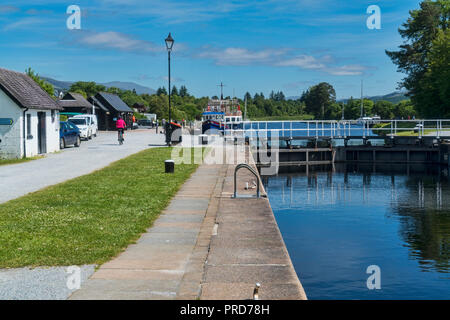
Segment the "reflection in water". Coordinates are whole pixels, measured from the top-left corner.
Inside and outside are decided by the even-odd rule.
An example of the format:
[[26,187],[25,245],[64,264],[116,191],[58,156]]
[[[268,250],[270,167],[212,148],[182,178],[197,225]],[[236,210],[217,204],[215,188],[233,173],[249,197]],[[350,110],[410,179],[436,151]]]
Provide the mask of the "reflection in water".
[[[334,235],[330,235],[331,243],[343,240],[348,246],[358,243],[362,246],[352,252],[348,249],[344,254],[349,254],[350,259],[356,263],[364,264],[370,258],[397,260],[396,264],[390,262],[386,264],[410,274],[415,283],[408,283],[406,278],[402,284],[394,284],[395,280],[384,294],[375,298],[449,298],[450,294],[450,264],[450,188],[447,168],[429,167],[421,165],[396,165],[382,166],[371,164],[356,164],[303,168],[303,172],[293,172],[292,167],[277,176],[264,177],[263,181],[291,257],[300,264],[294,266],[307,270],[306,282],[312,285],[306,293],[319,298],[333,298],[333,295],[323,283],[318,284],[316,277],[321,277],[320,267],[308,273],[308,266],[301,265],[306,258],[312,265],[311,256],[300,256],[305,249],[298,247],[298,243],[316,248],[317,264],[337,263],[331,260],[332,248],[321,248],[316,241],[328,241],[323,231],[318,237],[311,229],[317,224],[319,230],[347,230],[341,239]],[[334,298],[373,298],[359,288],[352,291],[347,289],[346,293]],[[429,278],[423,278],[423,293],[417,287],[421,284],[420,272],[426,272],[439,276],[431,282]],[[418,290],[417,297],[406,291],[414,288]],[[380,239],[368,239],[370,233],[374,235]],[[427,292],[444,285],[432,294]],[[308,238],[316,242],[308,244]],[[342,274],[342,278],[354,276]],[[312,232],[309,237],[301,235]],[[366,250],[373,252],[373,255],[367,254]],[[406,260],[400,258],[406,253]],[[358,231],[367,230],[367,234]],[[359,251],[364,252],[358,258]],[[349,267],[343,264],[342,269]],[[338,291],[339,285],[335,285]]]
[[450,208],[449,186],[446,177],[438,176],[427,176],[423,177],[411,176],[406,181],[406,190],[405,195],[398,200],[397,204],[394,208],[394,212],[399,216],[400,222],[400,234],[410,249],[411,253],[419,262],[422,269],[426,270],[433,268],[440,272],[446,273],[450,272],[450,266],[449,262],[450,256],[450,215],[447,213]]

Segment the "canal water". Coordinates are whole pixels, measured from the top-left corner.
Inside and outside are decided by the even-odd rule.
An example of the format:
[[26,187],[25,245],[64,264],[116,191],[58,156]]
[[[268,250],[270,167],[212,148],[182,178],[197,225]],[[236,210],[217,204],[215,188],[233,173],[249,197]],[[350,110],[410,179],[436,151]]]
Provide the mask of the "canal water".
[[[337,165],[330,167],[309,168],[308,172],[289,169],[294,172],[281,173],[276,176],[262,177],[274,213],[296,271],[309,299],[450,299],[450,187],[447,168],[398,165]],[[367,274],[367,268],[373,265],[379,266],[381,289],[368,289],[367,282],[373,271]],[[372,276],[368,284],[376,284]]]

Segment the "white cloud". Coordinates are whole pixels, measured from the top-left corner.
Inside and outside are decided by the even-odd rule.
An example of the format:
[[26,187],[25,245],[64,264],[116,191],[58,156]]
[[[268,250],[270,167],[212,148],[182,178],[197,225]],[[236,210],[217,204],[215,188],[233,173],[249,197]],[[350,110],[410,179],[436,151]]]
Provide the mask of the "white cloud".
[[285,49],[265,49],[258,51],[251,51],[247,49],[243,48],[231,47],[223,49],[217,48],[207,48],[203,48],[201,53],[197,54],[197,57],[202,58],[210,59],[214,60],[216,64],[221,65],[243,65],[266,64],[271,64],[278,59],[283,56],[284,56],[287,50]]
[[23,28],[38,24],[42,24],[46,22],[45,20],[39,18],[31,17],[29,18],[25,18],[9,24],[3,27],[4,32],[5,31],[9,31]]
[[315,57],[306,55],[301,55],[287,60],[278,62],[276,65],[280,66],[293,67],[298,67],[304,69],[321,69],[325,68],[325,65],[319,61]]
[[345,66],[332,67],[324,68],[323,72],[324,71],[332,75],[343,76],[351,76],[362,75],[368,68],[364,66],[360,65],[343,65]]
[[134,39],[129,36],[125,34],[112,31],[96,33],[97,32],[77,32],[76,30],[75,34],[77,35],[76,40],[79,44],[91,47],[102,49],[115,49],[120,51],[140,53],[155,53],[164,51],[166,49],[161,45],[158,46],[151,42],[143,40]]
[[338,76],[352,76],[361,75],[369,68],[361,65],[347,65],[339,66],[333,65],[335,58],[328,54],[323,56],[317,57],[310,55],[303,54],[297,55],[292,55],[293,49],[284,48],[280,49],[273,49],[251,50],[244,48],[231,47],[227,48],[218,48],[204,47],[199,54],[193,56],[197,58],[213,60],[215,64],[224,66],[227,65],[239,66],[250,65],[265,65],[279,67],[294,67],[309,70],[315,70]]

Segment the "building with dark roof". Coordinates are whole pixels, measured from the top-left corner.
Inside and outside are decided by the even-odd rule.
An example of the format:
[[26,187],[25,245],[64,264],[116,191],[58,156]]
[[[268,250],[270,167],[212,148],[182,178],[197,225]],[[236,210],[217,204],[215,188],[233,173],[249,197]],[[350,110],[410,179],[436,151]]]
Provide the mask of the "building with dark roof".
[[29,157],[50,152],[59,151],[59,114],[62,108],[59,104],[32,79],[26,74],[5,69],[0,68],[0,158],[16,158]]
[[129,106],[116,95],[104,92],[100,92],[95,95],[89,98],[88,101],[96,107],[96,113],[98,120],[98,124],[99,130],[115,130],[116,126],[115,124],[118,117],[121,115],[126,122],[128,126],[131,126],[131,119],[133,111]]
[[67,92],[58,102],[63,109],[63,114],[73,114],[77,113],[82,114],[92,114],[93,109],[92,105],[88,100],[84,98],[84,96],[78,93],[71,92]]

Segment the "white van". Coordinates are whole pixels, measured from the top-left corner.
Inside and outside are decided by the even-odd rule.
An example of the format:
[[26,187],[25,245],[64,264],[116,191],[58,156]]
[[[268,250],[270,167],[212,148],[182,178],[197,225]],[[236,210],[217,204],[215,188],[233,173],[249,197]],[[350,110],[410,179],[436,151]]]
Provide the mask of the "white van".
[[97,117],[96,115],[88,114],[84,114],[82,115],[77,115],[71,118],[71,119],[75,118],[84,118],[87,120],[87,124],[89,128],[90,134],[92,136],[96,137],[98,132],[98,124]]

